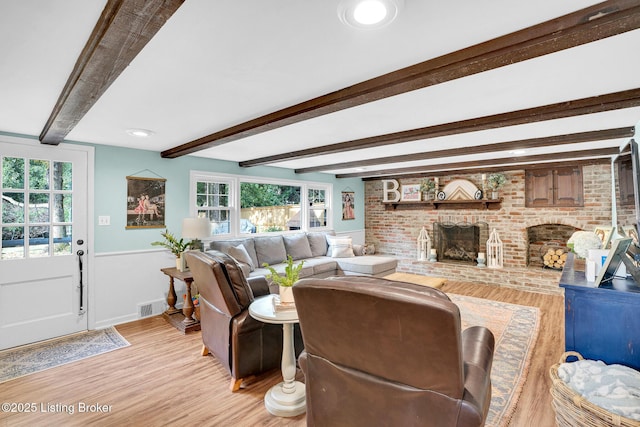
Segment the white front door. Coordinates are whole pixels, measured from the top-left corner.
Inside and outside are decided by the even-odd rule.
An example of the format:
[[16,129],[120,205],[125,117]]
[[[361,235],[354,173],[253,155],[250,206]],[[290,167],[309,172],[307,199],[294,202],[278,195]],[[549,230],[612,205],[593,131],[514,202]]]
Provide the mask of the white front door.
[[88,274],[87,270],[88,202],[88,164],[89,150],[85,147],[64,145],[53,147],[28,141],[14,142],[12,138],[0,136],[0,225],[2,237],[0,251],[0,350],[88,329],[87,310]]

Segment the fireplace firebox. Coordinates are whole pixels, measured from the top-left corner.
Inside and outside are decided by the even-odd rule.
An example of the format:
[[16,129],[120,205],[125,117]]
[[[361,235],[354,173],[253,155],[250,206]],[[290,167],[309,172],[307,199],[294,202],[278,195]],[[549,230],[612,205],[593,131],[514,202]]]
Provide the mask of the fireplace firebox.
[[437,252],[438,261],[447,262],[476,263],[479,252],[486,252],[486,242],[489,236],[488,231],[488,225],[482,222],[476,223],[454,223],[436,222],[434,225],[434,232],[435,248]]

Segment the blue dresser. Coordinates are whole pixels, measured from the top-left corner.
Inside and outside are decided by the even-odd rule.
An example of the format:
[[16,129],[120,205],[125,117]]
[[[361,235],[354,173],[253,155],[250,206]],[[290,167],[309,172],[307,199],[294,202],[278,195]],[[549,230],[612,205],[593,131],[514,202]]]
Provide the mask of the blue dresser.
[[594,283],[586,282],[585,272],[574,269],[573,254],[569,254],[559,284],[565,291],[565,351],[577,351],[587,359],[601,360],[608,364],[621,364],[640,370],[640,288],[633,279],[616,279],[605,287],[595,288]]

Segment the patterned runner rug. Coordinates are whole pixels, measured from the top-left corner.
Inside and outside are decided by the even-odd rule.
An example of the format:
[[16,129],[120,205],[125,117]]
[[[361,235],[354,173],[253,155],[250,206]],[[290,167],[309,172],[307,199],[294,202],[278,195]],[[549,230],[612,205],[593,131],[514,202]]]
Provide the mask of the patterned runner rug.
[[1,351],[0,352],[0,383],[34,373],[80,360],[131,345],[112,327],[104,329],[89,331]]
[[524,306],[453,294],[447,294],[450,298],[460,309],[463,329],[472,326],[484,326],[493,332],[496,342],[491,374],[492,388],[492,399],[486,422],[486,427],[501,427],[507,425],[515,410],[519,396],[526,379],[531,355],[531,350],[535,344],[539,328],[539,308]]

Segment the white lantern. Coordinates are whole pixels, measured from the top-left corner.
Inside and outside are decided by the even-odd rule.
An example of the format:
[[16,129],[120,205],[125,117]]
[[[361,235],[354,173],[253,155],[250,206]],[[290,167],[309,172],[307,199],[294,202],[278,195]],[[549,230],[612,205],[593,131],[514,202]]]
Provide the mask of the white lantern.
[[418,237],[417,242],[417,259],[420,261],[426,261],[431,249],[431,241],[429,237],[428,233],[425,227],[423,226]]
[[494,229],[491,233],[489,238],[486,243],[487,257],[487,267],[492,268],[503,268],[503,244],[498,235],[497,231]]

